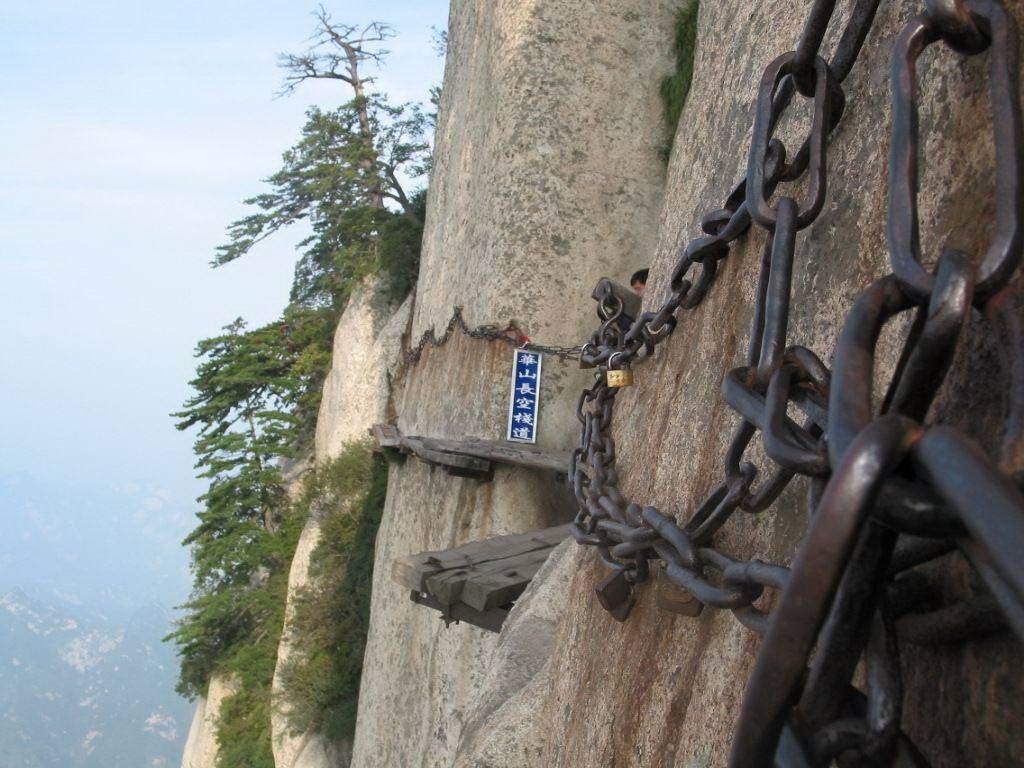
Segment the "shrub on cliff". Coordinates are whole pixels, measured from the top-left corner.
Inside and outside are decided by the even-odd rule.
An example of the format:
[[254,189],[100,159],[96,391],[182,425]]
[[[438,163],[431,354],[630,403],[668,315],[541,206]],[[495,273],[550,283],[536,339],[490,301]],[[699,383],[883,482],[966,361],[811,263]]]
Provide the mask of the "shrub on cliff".
[[673,52],[675,59],[675,67],[673,72],[661,80],[660,87],[664,117],[670,138],[674,137],[683,108],[689,92],[693,74],[694,58],[696,49],[697,21],[699,6],[698,0],[689,0],[677,13],[673,34]]
[[290,730],[299,733],[318,730],[333,740],[353,737],[364,649],[369,626],[371,588],[375,538],[382,514],[387,484],[387,462],[372,453],[368,442],[349,444],[337,458],[318,467],[309,480],[303,497],[306,510],[321,517],[321,538],[311,557],[308,584],[293,594],[291,630],[292,654],[282,670],[283,708]]

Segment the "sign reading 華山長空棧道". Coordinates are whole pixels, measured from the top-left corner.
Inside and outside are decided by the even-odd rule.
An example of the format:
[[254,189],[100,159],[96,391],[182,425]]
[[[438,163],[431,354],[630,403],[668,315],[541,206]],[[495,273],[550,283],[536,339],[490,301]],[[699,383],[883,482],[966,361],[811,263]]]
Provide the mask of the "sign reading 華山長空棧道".
[[510,441],[536,443],[536,435],[542,360],[540,355],[517,348],[514,352],[507,434],[506,439]]

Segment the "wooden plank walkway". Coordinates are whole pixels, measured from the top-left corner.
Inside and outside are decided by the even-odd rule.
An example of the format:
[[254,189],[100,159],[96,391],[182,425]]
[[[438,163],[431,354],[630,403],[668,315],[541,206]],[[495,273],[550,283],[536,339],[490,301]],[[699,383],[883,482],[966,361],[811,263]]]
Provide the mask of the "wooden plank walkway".
[[568,524],[556,527],[519,534],[500,536],[474,542],[449,550],[424,552],[395,560],[392,564],[392,579],[410,590],[410,597],[414,602],[440,611],[446,621],[464,621],[491,631],[499,631],[512,603],[519,597],[555,547],[570,534]]
[[372,427],[371,432],[381,449],[394,449],[406,454],[411,454],[424,461],[444,467],[452,475],[487,479],[492,476],[494,464],[504,464],[567,474],[571,456],[570,452],[558,453],[548,452],[530,445],[470,438],[459,440],[413,436],[403,436],[397,426],[386,424],[377,424]]

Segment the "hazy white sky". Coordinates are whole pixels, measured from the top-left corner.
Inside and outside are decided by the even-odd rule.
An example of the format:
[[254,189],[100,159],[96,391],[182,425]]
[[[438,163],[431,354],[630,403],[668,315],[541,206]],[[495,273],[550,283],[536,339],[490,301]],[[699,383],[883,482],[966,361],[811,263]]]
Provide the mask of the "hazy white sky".
[[[0,338],[3,342],[0,394],[6,412],[0,432],[0,473],[57,479],[89,496],[93,489],[146,486],[161,493],[165,505],[150,514],[165,515],[169,530],[185,521],[202,486],[192,478],[191,436],[175,432],[169,415],[186,398],[194,342],[240,315],[254,323],[270,320],[285,304],[299,231],[266,242],[250,257],[215,271],[207,265],[228,223],[243,212],[240,200],[260,190],[259,180],[277,169],[281,152],[295,140],[308,105],[332,106],[346,95],[331,83],[309,85],[292,98],[273,99],[282,77],[274,62],[279,52],[301,50],[313,27],[313,4],[268,0],[34,1],[0,6],[0,229]],[[400,99],[425,100],[429,86],[440,83],[443,63],[431,46],[431,26],[446,27],[448,0],[339,0],[325,4],[337,21],[388,21],[399,31],[379,87]],[[0,525],[14,514],[0,497]]]

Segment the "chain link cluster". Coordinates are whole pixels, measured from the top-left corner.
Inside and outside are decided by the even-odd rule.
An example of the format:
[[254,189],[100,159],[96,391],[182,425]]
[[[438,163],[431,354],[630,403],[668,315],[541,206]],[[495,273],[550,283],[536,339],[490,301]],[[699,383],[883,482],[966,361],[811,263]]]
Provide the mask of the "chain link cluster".
[[[701,218],[703,234],[686,245],[672,270],[669,297],[660,307],[624,324],[622,300],[610,291],[598,295],[600,326],[580,352],[581,366],[598,368],[595,384],[582,393],[576,406],[582,434],[569,471],[578,506],[572,533],[580,544],[592,546],[611,572],[595,589],[601,604],[621,621],[628,617],[637,586],[655,571],[700,604],[729,611],[764,638],[746,693],[730,759],[731,768],[840,765],[921,766],[929,764],[900,728],[899,642],[945,643],[1008,625],[1024,639],[1024,494],[990,457],[957,429],[924,421],[975,307],[986,314],[996,331],[1009,391],[1004,453],[1019,456],[1024,418],[1024,296],[1012,280],[1021,262],[1024,168],[1015,22],[998,0],[930,0],[894,43],[892,73],[893,120],[889,174],[888,240],[892,273],[875,281],[855,300],[838,338],[831,370],[814,351],[791,342],[787,333],[797,236],[819,217],[826,197],[828,139],[845,111],[843,86],[873,22],[879,0],[858,0],[828,62],[819,52],[835,13],[836,0],[815,0],[795,50],[770,62],[759,86],[746,176],[718,209]],[[679,311],[696,308],[713,286],[719,262],[753,225],[766,230],[747,359],[724,376],[723,396],[739,417],[725,459],[725,476],[683,524],[653,507],[630,502],[619,490],[612,422],[621,374],[651,356],[676,329]],[[917,221],[918,155],[916,60],[926,47],[941,42],[957,56],[987,56],[995,155],[996,215],[990,242],[978,259],[948,248],[939,253],[932,270],[922,264]],[[809,478],[811,522],[790,567],[735,559],[714,547],[713,537],[737,511],[756,514],[769,508],[797,475]],[[970,601],[928,613],[909,613],[920,565],[959,549],[987,589]],[[883,401],[872,404],[875,344],[887,323],[909,311],[914,318]],[[781,117],[796,96],[811,100],[809,135],[791,160],[774,133]],[[764,480],[744,454],[757,433],[773,466]],[[805,193],[799,201],[776,189],[802,179]],[[779,593],[770,616],[757,605],[766,589]],[[867,693],[856,690],[850,681],[863,660]]]

